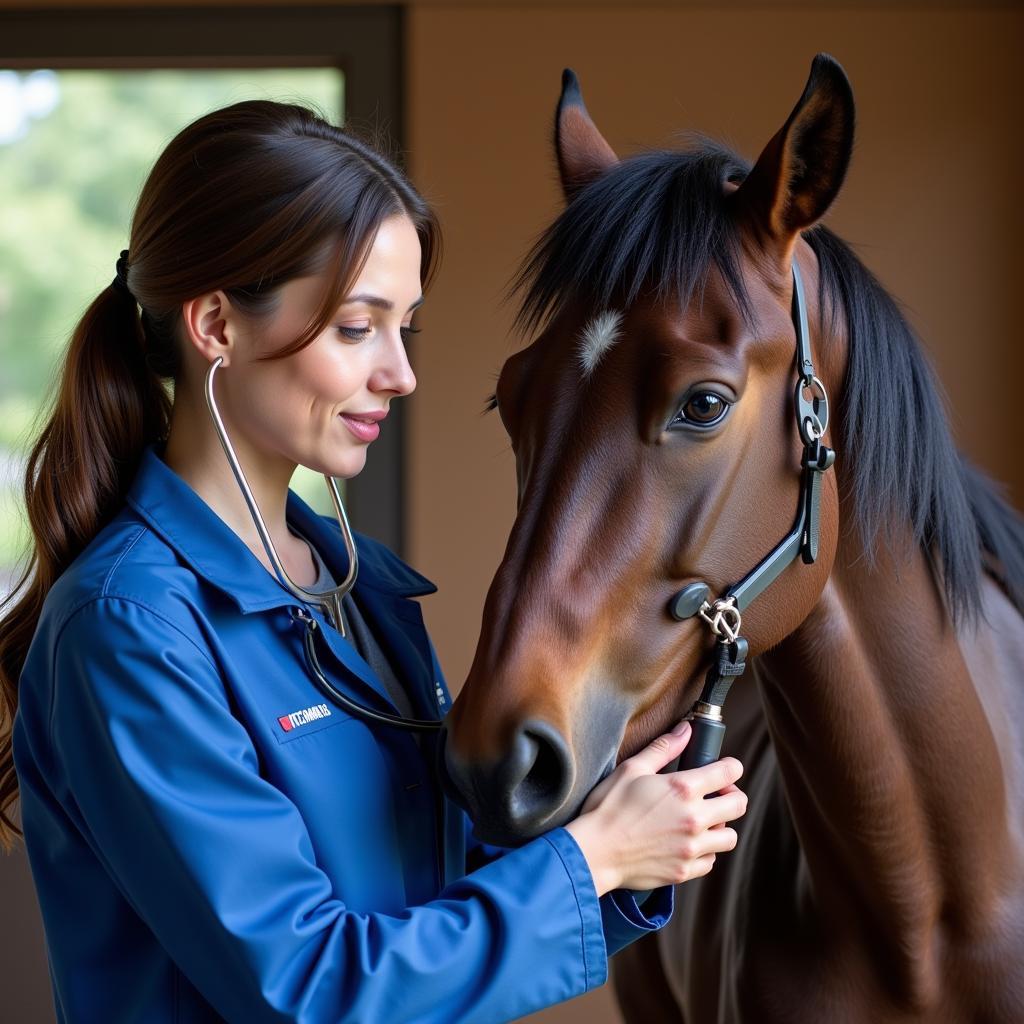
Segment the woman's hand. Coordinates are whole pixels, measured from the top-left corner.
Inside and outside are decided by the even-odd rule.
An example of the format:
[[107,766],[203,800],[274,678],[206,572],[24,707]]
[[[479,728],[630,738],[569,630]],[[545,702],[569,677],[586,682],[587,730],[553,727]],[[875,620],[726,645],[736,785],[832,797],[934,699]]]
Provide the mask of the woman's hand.
[[746,811],[747,796],[734,785],[742,773],[742,764],[731,756],[696,769],[658,774],[661,769],[680,755],[690,738],[690,725],[686,721],[621,763],[589,794],[578,817],[565,825],[580,847],[590,867],[599,896],[617,887],[648,890],[667,884],[680,883],[709,873],[717,853],[734,849],[738,834],[724,823],[740,818]]

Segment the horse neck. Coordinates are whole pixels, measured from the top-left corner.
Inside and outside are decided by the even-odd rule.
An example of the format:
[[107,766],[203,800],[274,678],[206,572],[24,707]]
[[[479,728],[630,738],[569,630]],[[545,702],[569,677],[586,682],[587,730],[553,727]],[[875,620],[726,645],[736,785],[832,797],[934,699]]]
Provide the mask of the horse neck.
[[761,693],[787,799],[808,868],[812,899],[835,919],[867,923],[883,950],[915,971],[932,960],[921,947],[933,941],[938,920],[967,936],[987,926],[986,915],[1005,887],[1012,860],[1003,767],[991,727],[923,552],[915,548],[906,562],[883,550],[868,558],[852,530],[844,529],[830,579],[810,616],[782,644],[758,660]]

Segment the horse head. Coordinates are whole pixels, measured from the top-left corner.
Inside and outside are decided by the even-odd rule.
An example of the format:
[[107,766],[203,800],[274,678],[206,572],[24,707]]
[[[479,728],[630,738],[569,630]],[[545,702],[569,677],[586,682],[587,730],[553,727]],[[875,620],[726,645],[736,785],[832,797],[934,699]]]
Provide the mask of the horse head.
[[[525,294],[519,321],[533,340],[503,363],[493,402],[510,437],[517,473],[517,513],[505,551],[487,595],[475,658],[445,726],[445,764],[449,782],[485,840],[512,845],[564,823],[576,814],[588,792],[619,762],[668,729],[693,706],[712,655],[712,637],[701,618],[679,621],[667,612],[676,593],[698,580],[719,595],[747,573],[791,530],[800,497],[802,442],[794,413],[795,351],[792,264],[797,262],[806,285],[818,373],[834,402],[842,400],[843,356],[816,301],[817,260],[801,234],[821,219],[841,188],[852,150],[854,111],[850,85],[836,61],[819,54],[797,105],[752,166],[707,140],[684,151],[650,152],[619,160],[587,114],[575,75],[566,70],[555,120],[555,148],[566,207],[529,254],[517,282]],[[835,554],[840,510],[834,474],[822,486],[820,550],[814,565],[792,563],[742,617],[751,656],[780,642],[807,617],[826,584]]]

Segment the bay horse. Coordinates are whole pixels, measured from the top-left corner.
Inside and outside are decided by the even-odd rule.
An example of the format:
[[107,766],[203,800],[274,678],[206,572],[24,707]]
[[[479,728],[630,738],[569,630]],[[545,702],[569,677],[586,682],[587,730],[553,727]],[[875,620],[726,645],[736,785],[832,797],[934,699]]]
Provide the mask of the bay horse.
[[486,600],[475,659],[445,726],[446,767],[483,840],[513,845],[572,819],[596,782],[693,708],[715,641],[699,615],[678,620],[667,612],[681,591],[699,581],[719,595],[775,549],[802,501],[802,440],[795,424],[794,262],[804,282],[816,376],[832,403],[832,423],[815,432],[838,453],[833,470],[821,474],[816,558],[792,560],[741,616],[751,664],[725,703],[726,751],[743,761],[749,804],[736,849],[703,878],[682,884],[670,923],[615,956],[611,975],[626,1022],[753,1023],[1024,1022],[1024,524],[995,486],[956,452],[928,361],[895,302],[846,244],[819,222],[842,186],[852,151],[855,106],[847,76],[833,58],[818,54],[799,102],[752,166],[712,141],[619,160],[587,114],[575,76],[567,70],[556,114],[555,150],[567,207],[538,240],[516,280],[524,295],[518,323],[536,336],[503,364],[493,400],[517,460],[517,515]]

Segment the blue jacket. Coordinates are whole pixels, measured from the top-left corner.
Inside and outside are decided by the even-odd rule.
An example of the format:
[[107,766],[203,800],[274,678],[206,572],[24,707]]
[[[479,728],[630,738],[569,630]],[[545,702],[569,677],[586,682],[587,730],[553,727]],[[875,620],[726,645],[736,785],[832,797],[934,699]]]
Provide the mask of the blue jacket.
[[[464,812],[441,794],[424,754],[411,734],[350,717],[323,695],[307,671],[295,601],[231,530],[160,457],[162,446],[149,446],[123,508],[58,580],[47,596],[21,679],[12,743],[28,856],[41,907],[58,1018],[61,1022],[358,1022],[362,1024],[504,1022],[604,984],[608,955],[667,921],[672,911],[672,887],[655,890],[640,910],[631,891],[619,890],[598,899],[586,862],[570,833],[560,827],[511,851],[476,842]],[[357,533],[360,568],[355,593],[373,630],[402,670],[418,717],[442,718],[451,700],[415,598],[437,587],[380,544]],[[346,639],[328,627],[318,606],[303,606],[325,626],[320,659],[333,684],[364,703],[396,714],[379,679]],[[348,560],[337,524],[288,492],[287,518],[314,541],[336,578],[343,578]]]

